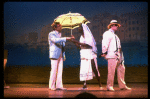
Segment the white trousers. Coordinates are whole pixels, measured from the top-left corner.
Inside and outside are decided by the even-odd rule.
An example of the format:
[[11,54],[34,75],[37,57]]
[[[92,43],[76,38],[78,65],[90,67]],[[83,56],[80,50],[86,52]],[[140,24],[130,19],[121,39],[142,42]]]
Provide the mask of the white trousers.
[[124,64],[118,64],[118,62],[115,58],[112,58],[108,59],[108,71],[107,84],[107,88],[113,87],[114,81],[115,71],[117,68],[117,76],[118,80],[119,88],[125,88],[126,86],[126,84],[124,80],[125,71],[125,67]]
[[[61,55],[57,60],[52,60],[51,58],[51,69],[50,73],[49,86],[50,89],[59,88],[63,88],[62,79],[63,65],[63,59]],[[55,84],[56,82],[56,86],[55,88]]]

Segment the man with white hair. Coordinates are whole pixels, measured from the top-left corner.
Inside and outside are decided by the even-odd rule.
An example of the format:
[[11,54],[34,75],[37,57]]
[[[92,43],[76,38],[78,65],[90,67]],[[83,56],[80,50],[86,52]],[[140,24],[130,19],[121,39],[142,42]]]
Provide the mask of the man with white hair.
[[[70,41],[73,39],[76,39],[72,37],[61,37],[62,26],[61,25],[59,22],[54,22],[52,25],[53,31],[50,32],[48,36],[49,46],[49,57],[51,61],[51,69],[49,83],[49,89],[54,90],[66,90],[66,88],[63,88],[62,78],[63,66],[63,61],[67,60],[66,59],[65,57],[65,53],[64,49],[65,43],[67,40]],[[56,82],[56,86],[55,84]]]
[[104,32],[102,42],[102,55],[100,56],[105,57],[105,58],[108,62],[108,69],[107,86],[107,90],[110,91],[114,91],[114,90],[113,86],[114,82],[115,69],[117,68],[117,72],[119,88],[122,90],[131,90],[131,88],[127,87],[125,81],[124,82],[125,69],[123,57],[123,54],[121,50],[121,45],[120,40],[116,34],[114,34],[116,33],[114,32],[118,30],[118,27],[122,26],[121,25],[117,23],[117,20],[112,20],[108,26],[106,27],[110,30],[106,30],[108,31]]

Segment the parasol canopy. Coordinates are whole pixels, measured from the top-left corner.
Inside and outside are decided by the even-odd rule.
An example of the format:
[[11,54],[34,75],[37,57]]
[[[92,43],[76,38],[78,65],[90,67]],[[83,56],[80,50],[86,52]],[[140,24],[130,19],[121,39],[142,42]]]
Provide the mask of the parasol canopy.
[[70,13],[59,15],[55,20],[54,18],[54,22],[58,22],[62,25],[62,29],[66,28],[71,29],[71,36],[72,34],[72,29],[74,29],[78,27],[79,27],[80,24],[83,23],[85,24],[90,23],[86,18],[79,13],[74,13],[68,12]]

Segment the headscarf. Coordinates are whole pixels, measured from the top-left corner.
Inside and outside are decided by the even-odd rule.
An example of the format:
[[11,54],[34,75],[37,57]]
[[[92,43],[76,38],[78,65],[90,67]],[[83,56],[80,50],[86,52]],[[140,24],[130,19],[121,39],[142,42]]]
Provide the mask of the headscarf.
[[94,53],[98,53],[97,52],[96,42],[88,26],[87,25],[82,23],[83,30],[86,43],[87,44],[91,46],[92,46],[92,50]]

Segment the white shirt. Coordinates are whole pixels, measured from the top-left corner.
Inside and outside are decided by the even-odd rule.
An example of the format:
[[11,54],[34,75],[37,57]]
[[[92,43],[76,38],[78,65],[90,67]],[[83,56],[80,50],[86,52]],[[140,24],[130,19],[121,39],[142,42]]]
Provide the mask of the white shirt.
[[[81,48],[80,53],[81,60],[82,59],[93,59],[93,53],[91,48],[87,49],[85,49]],[[88,39],[86,39],[81,35],[79,42],[82,43],[84,43],[90,45],[88,42]],[[81,46],[81,45],[80,44],[80,46]]]
[[107,53],[106,58],[116,58],[115,52],[117,48],[116,45],[116,41],[117,39],[117,44],[118,48],[121,48],[120,40],[116,34],[115,34],[113,30],[109,29],[108,31],[104,32],[102,42],[102,53],[108,52]]

